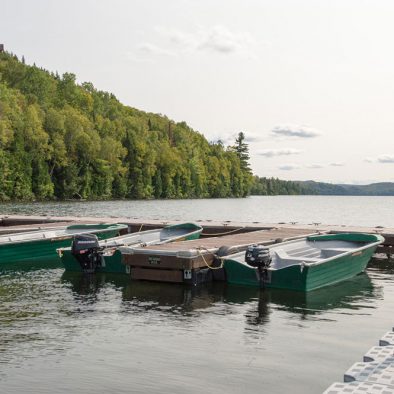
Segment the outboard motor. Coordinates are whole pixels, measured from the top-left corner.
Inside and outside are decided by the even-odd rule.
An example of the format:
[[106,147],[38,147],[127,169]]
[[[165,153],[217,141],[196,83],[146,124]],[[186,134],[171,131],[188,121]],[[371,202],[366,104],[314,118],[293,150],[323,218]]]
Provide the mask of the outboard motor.
[[76,235],[72,243],[71,250],[72,253],[78,261],[81,267],[83,272],[90,273],[95,272],[98,267],[101,267],[101,261],[102,257],[100,252],[102,248],[100,247],[97,236],[93,234],[82,234],[80,235]]
[[263,287],[264,285],[264,279],[267,275],[267,270],[270,265],[272,260],[270,254],[269,248],[259,245],[253,245],[248,247],[245,253],[245,262],[250,266],[258,269],[260,281],[260,286]]

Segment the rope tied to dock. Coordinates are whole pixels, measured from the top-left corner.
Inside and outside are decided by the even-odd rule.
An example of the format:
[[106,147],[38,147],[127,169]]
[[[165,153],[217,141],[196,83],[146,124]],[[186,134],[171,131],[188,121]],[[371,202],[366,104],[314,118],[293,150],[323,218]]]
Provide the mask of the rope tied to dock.
[[[206,248],[204,247],[199,247],[197,248],[196,249],[197,253],[202,257],[203,261],[208,268],[212,270],[215,270],[222,269],[224,265],[224,258],[214,253],[213,253]],[[204,250],[210,254],[212,254],[214,258],[214,260],[219,259],[221,262],[219,266],[218,267],[214,267],[208,264],[203,253],[200,251]]]

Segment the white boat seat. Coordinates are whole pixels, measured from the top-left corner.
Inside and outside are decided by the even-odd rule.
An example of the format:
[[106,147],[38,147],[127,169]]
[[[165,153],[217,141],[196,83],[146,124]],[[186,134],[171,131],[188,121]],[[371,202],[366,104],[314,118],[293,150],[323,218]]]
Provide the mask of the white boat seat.
[[289,257],[289,256],[286,251],[285,251],[282,249],[277,249],[279,250],[275,250],[275,254],[281,259],[288,259]]
[[310,258],[299,256],[292,256],[282,249],[274,250],[277,257],[278,266],[282,266],[299,264],[303,262],[308,263],[312,263],[316,262],[320,259],[318,258]]

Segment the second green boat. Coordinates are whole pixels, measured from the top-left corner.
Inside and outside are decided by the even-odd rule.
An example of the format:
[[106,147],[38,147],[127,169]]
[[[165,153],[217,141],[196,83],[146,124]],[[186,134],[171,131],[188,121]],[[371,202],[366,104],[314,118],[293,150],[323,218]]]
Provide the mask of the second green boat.
[[228,282],[230,283],[260,287],[289,289],[303,291],[308,291],[316,289],[348,279],[364,271],[377,246],[385,240],[382,236],[375,234],[349,233],[345,234],[336,234],[313,236],[298,240],[276,244],[270,247],[255,245],[244,252],[224,257],[224,267]]

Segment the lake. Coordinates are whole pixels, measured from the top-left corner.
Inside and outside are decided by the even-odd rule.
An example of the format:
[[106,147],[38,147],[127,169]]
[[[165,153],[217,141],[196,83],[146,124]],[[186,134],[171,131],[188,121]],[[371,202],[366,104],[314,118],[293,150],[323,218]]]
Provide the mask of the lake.
[[0,204],[0,214],[21,214],[59,216],[109,216],[138,218],[142,220],[147,219],[176,220],[194,221],[201,220],[272,223],[285,222],[314,223],[319,222],[324,224],[343,225],[376,226],[394,227],[394,196],[362,196],[358,197],[350,196],[252,196],[244,199],[206,199],[184,200],[138,200],[86,202],[15,203]]
[[[394,261],[374,260],[369,265],[367,272],[345,282],[308,293],[302,293],[271,289],[264,290],[214,283],[198,287],[133,281],[122,275],[83,275],[65,273],[60,269],[0,273],[0,393],[202,393],[321,393],[334,381],[341,381],[347,368],[362,357],[394,323]],[[392,209],[394,198],[390,197],[255,197],[239,200],[219,200],[52,203],[48,204],[2,204],[0,213],[67,215],[124,216],[150,218],[196,220],[200,219],[273,222],[290,221],[394,226]]]

